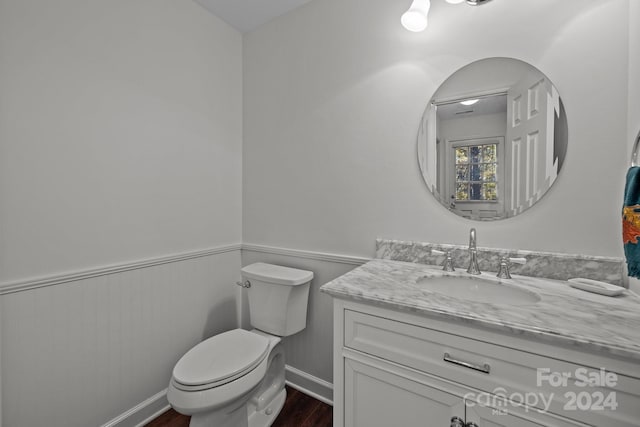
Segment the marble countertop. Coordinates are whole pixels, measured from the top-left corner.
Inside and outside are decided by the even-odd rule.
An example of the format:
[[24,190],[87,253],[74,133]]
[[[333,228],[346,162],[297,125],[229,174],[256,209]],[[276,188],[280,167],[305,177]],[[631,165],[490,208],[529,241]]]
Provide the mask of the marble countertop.
[[[618,297],[607,297],[571,288],[567,282],[513,275],[514,280],[502,280],[510,286],[519,286],[539,294],[540,301],[534,304],[513,306],[505,304],[486,303],[457,298],[429,291],[425,285],[417,285],[416,281],[421,278],[448,275],[468,276],[466,272],[444,273],[440,267],[391,260],[375,259],[322,286],[321,291],[335,297],[368,303],[388,308],[472,324],[506,332],[558,343],[595,352],[615,355],[640,361],[640,297],[627,290]],[[496,281],[495,273],[483,273],[483,277]]]

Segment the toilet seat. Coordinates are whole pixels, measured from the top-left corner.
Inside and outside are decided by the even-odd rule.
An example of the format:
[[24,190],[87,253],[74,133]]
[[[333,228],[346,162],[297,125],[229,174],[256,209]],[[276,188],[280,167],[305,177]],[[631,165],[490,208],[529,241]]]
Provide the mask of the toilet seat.
[[269,349],[269,341],[266,337],[241,329],[235,329],[212,337],[195,346],[180,359],[174,368],[172,382],[176,388],[186,391],[201,391],[221,386],[244,376],[256,368],[267,356]]

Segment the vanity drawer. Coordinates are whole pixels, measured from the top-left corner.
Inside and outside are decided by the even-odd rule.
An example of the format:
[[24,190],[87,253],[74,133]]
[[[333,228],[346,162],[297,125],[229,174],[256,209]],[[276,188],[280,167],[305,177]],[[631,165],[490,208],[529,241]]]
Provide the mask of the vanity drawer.
[[[608,377],[609,385],[593,386],[580,386],[582,377],[604,378],[608,375],[597,366],[582,366],[555,358],[539,355],[462,336],[450,334],[427,328],[351,310],[344,310],[344,347],[355,350],[435,376],[469,386],[479,391],[467,397],[481,400],[497,395],[511,397],[541,411],[545,410],[595,426],[611,427],[622,426],[628,427],[640,425],[640,380],[610,373]],[[617,406],[613,411],[614,402]]]

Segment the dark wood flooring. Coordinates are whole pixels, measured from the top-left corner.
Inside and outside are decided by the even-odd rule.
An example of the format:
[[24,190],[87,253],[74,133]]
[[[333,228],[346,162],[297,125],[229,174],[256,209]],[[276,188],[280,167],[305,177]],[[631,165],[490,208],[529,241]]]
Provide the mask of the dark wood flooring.
[[[287,397],[284,405],[280,413],[272,425],[272,427],[332,427],[332,407],[309,396],[297,390],[287,386]],[[189,423],[190,417],[178,413],[171,409],[146,425],[146,427],[188,427]]]

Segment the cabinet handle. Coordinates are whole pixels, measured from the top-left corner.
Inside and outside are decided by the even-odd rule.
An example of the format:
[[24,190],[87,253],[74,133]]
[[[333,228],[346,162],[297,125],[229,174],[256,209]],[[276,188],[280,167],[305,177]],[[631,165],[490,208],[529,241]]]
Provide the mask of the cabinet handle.
[[488,374],[490,373],[490,365],[485,363],[484,365],[480,365],[455,359],[452,358],[449,353],[445,353],[443,359],[446,362],[454,364],[485,373]]
[[451,418],[450,427],[465,427],[464,420],[456,416],[455,416]]

